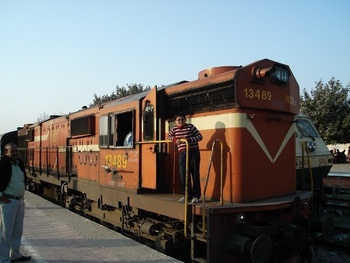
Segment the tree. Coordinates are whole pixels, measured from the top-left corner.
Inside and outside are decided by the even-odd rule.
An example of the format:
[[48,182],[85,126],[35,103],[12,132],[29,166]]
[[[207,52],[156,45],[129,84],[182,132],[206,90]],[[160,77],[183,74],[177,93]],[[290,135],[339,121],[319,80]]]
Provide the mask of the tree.
[[49,115],[45,112],[44,112],[38,116],[36,122],[42,122],[46,120],[50,119],[50,115]]
[[93,106],[101,104],[101,103],[116,99],[119,99],[133,94],[137,94],[150,89],[149,85],[145,87],[141,84],[130,84],[132,85],[127,84],[127,87],[121,86],[123,87],[116,86],[116,90],[111,93],[110,95],[106,94],[101,96],[98,96],[95,92],[94,95],[94,99],[92,103],[91,102],[90,107]]
[[316,86],[314,90],[311,90],[310,95],[304,88],[303,95],[301,98],[301,110],[303,114],[310,116],[323,138],[327,144],[344,143],[350,143],[350,108],[349,91],[350,83],[344,88],[340,82],[333,77],[328,83],[324,83],[322,80],[315,82]]

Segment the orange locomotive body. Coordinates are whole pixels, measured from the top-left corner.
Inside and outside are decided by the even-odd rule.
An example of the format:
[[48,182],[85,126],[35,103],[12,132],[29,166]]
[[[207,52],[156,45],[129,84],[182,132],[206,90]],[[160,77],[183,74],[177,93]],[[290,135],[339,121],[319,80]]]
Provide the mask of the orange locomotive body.
[[[106,103],[24,127],[19,133],[21,145],[29,173],[29,188],[72,209],[110,224],[124,232],[154,243],[156,249],[188,262],[280,262],[300,258],[306,247],[311,193],[296,191],[295,140],[294,117],[299,111],[299,87],[289,67],[271,60],[265,59],[243,67],[221,67],[200,71],[198,80],[169,85]],[[178,155],[172,142],[167,140],[167,135],[173,124],[173,115],[179,112],[186,113],[188,123],[193,123],[203,135],[203,139],[199,144],[201,156],[201,176],[202,196],[198,204],[179,203],[178,199],[182,196],[178,167]]]

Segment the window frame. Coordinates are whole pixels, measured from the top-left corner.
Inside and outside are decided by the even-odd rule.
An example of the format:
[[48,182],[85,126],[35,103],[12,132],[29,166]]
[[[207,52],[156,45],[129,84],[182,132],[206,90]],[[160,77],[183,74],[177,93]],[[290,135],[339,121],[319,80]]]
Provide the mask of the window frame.
[[134,129],[135,109],[118,112],[111,112],[107,114],[100,116],[99,129],[99,148],[108,148],[112,149],[117,148],[134,148],[135,143],[134,142],[135,134]]

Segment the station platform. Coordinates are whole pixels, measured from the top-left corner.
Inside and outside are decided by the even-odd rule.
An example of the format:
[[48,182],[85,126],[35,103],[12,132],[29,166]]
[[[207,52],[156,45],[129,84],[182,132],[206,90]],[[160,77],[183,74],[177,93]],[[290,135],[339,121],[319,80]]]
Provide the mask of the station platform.
[[333,165],[328,175],[329,176],[350,176],[350,163],[344,163],[342,164],[333,164]]
[[32,256],[32,260],[26,262],[47,263],[74,263],[83,262],[87,263],[100,262],[146,262],[144,263],[159,262],[170,263],[181,262],[124,236],[117,232],[107,228],[48,201],[30,192],[26,191],[25,196],[25,202],[26,206],[25,211],[24,230],[21,250],[23,254]]

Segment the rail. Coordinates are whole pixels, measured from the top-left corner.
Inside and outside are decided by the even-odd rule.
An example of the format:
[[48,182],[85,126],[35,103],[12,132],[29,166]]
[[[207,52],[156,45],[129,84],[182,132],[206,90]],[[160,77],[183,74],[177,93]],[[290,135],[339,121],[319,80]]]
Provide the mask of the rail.
[[203,194],[203,202],[202,200],[203,205],[202,222],[202,230],[203,238],[205,237],[205,233],[206,225],[205,221],[206,213],[206,198],[205,200],[206,193],[209,177],[212,161],[213,158],[214,148],[217,142],[220,142],[221,146],[220,165],[220,205],[223,205],[223,144],[222,140],[218,139],[215,139],[213,143],[212,142],[211,154],[209,163],[208,168],[206,179]]
[[[72,148],[75,146],[66,145],[68,146],[51,146],[47,147],[29,148],[17,148],[22,153],[24,153],[24,159],[26,166],[31,173],[35,173],[38,168],[41,175],[44,169],[48,177],[51,174],[56,176],[60,180],[61,172],[59,168],[60,158],[60,154],[64,154],[63,158],[66,158],[65,165],[66,169],[65,173],[68,177],[70,182],[72,175]],[[35,168],[33,163],[31,166],[29,162],[32,159],[36,152],[40,154],[38,155],[45,154],[46,167],[43,167],[41,160],[41,156],[40,159],[39,167]],[[56,164],[56,168],[51,170],[50,166],[52,163],[50,158],[53,156],[55,157],[54,164]]]

